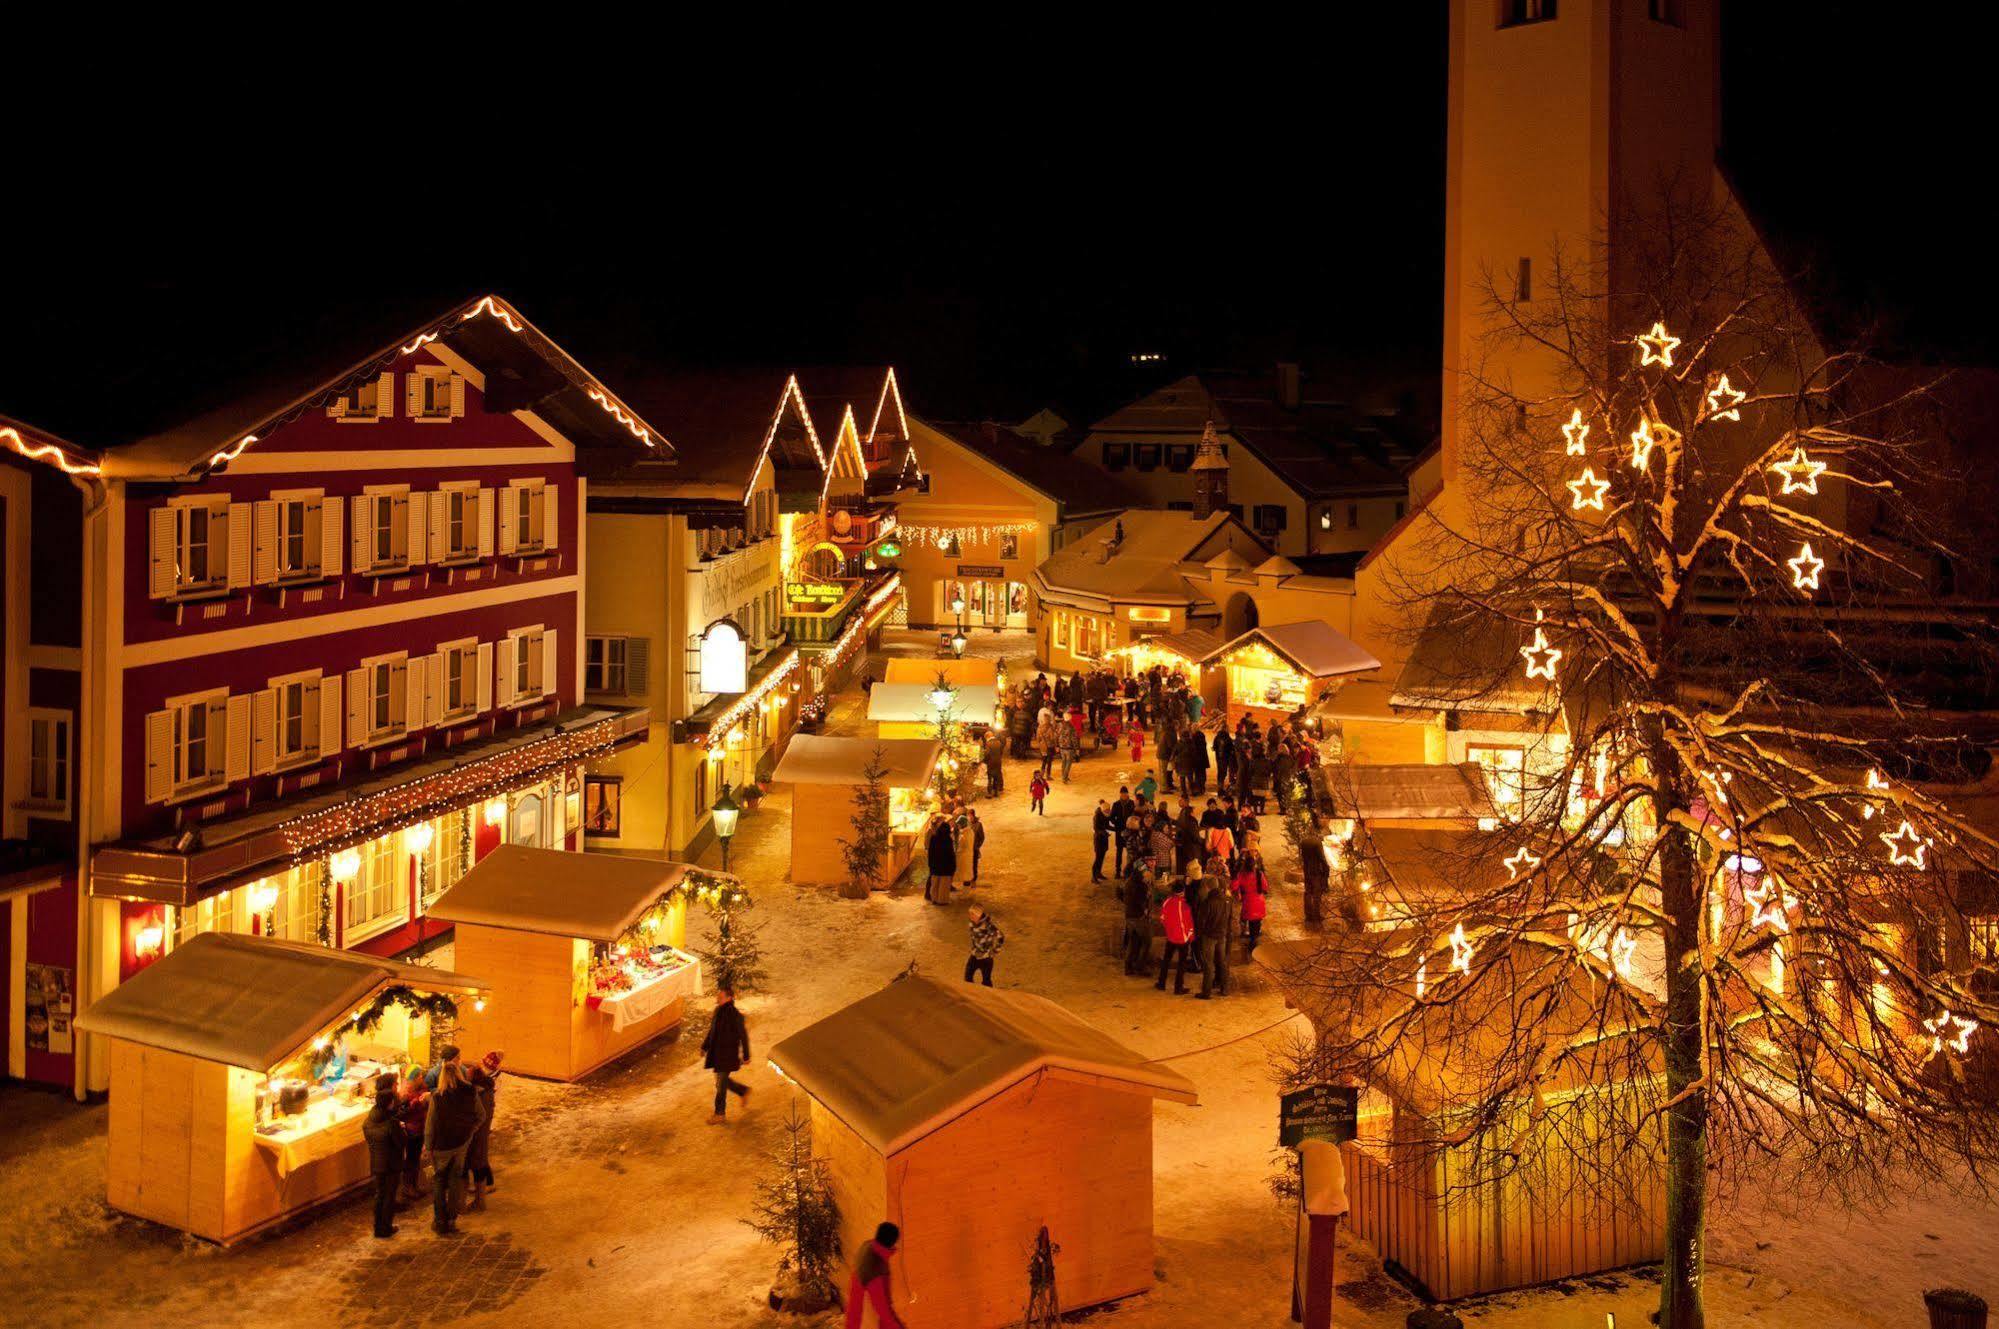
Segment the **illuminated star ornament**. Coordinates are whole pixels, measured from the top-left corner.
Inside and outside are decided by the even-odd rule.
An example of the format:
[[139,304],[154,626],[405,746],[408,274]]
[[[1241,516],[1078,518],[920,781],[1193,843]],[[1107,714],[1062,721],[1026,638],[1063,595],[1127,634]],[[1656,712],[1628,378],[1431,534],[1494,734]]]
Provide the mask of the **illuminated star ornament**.
[[1555,648],[1549,643],[1544,629],[1536,627],[1532,642],[1519,650],[1526,662],[1526,672],[1528,679],[1541,678],[1553,681],[1556,676],[1556,666],[1563,654],[1560,648]]
[[1765,877],[1757,887],[1743,890],[1744,900],[1752,909],[1750,927],[1768,926],[1779,932],[1788,932],[1790,927],[1786,912],[1793,904],[1782,895],[1773,878]]
[[[1865,776],[1865,787],[1870,791],[1886,792],[1889,788],[1889,783],[1877,768],[1869,768]],[[1874,802],[1868,801],[1862,804],[1862,820],[1871,820],[1878,810]]]
[[1803,447],[1796,447],[1788,460],[1774,464],[1769,468],[1783,476],[1781,493],[1786,495],[1796,492],[1817,495],[1819,476],[1827,470],[1827,464],[1811,460]]
[[1681,339],[1669,334],[1662,322],[1655,322],[1650,331],[1634,339],[1641,349],[1641,365],[1659,364],[1667,369],[1673,366],[1673,352],[1681,343]]
[[1709,419],[1736,421],[1740,420],[1739,404],[1749,395],[1731,386],[1727,375],[1723,373],[1705,396]]
[[1419,961],[1415,976],[1415,995],[1419,1000],[1425,995],[1427,984],[1427,956]]
[[1631,433],[1632,451],[1631,464],[1634,469],[1643,471],[1649,469],[1649,460],[1654,448],[1663,443],[1670,444],[1678,439],[1678,432],[1661,423],[1647,418]]
[[1815,590],[1820,588],[1820,575],[1825,565],[1824,560],[1816,556],[1809,542],[1803,543],[1798,555],[1786,562],[1792,571],[1794,588],[1802,590]]
[[1613,938],[1611,944],[1612,961],[1614,970],[1621,976],[1629,977],[1633,973],[1635,955],[1638,944],[1636,939],[1625,929],[1619,928]]
[[1509,875],[1509,880],[1517,880],[1523,873],[1530,874],[1542,864],[1543,860],[1533,854],[1529,848],[1523,845],[1515,854],[1503,860]]
[[1566,455],[1575,456],[1585,455],[1590,426],[1584,419],[1580,408],[1575,408],[1569,422],[1562,426]]
[[1905,819],[1896,831],[1881,833],[1880,838],[1889,848],[1892,866],[1911,866],[1922,870],[1926,865],[1926,854],[1930,843]]
[[1471,961],[1475,952],[1475,946],[1466,939],[1462,923],[1455,925],[1448,940],[1452,953],[1452,969],[1457,972],[1469,972]]
[[1969,1037],[1979,1028],[1978,1022],[1968,1018],[1956,1016],[1949,1010],[1943,1010],[1937,1017],[1924,1021],[1923,1025],[1930,1038],[1929,1052],[1925,1060],[1933,1059],[1947,1049],[1961,1055],[1968,1052]]
[[1592,468],[1586,466],[1579,478],[1565,482],[1572,494],[1572,508],[1577,511],[1592,508],[1602,511],[1605,507],[1604,496],[1611,484],[1595,476]]

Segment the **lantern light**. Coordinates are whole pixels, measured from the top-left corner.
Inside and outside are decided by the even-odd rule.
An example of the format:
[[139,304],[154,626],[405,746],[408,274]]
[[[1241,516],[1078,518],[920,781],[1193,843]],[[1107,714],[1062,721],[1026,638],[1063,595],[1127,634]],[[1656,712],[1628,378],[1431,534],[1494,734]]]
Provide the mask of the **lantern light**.
[[505,821],[507,806],[505,797],[489,799],[484,806],[483,814],[485,823],[489,826],[498,827]]
[[710,809],[713,819],[715,834],[722,847],[723,871],[727,870],[729,846],[736,829],[740,813],[740,806],[731,795],[729,783],[724,782],[719,796]]
[[329,871],[333,881],[345,883],[354,879],[359,875],[361,863],[360,856],[356,850],[349,848],[335,853],[329,860]]
[[419,822],[407,828],[404,833],[405,844],[412,855],[420,856],[428,852],[434,840],[434,826],[429,822]]

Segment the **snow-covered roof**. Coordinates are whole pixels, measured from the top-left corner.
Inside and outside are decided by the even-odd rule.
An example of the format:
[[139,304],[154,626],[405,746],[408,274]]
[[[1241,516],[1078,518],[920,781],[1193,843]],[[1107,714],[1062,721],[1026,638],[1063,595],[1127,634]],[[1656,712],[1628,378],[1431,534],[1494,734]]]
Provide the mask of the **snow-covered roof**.
[[[1223,511],[1202,518],[1186,511],[1129,509],[1070,542],[1041,563],[1031,574],[1039,592],[1063,600],[1085,600],[1107,605],[1122,603],[1185,605],[1206,603],[1206,597],[1188,583],[1189,576],[1208,581],[1203,562],[1229,548],[1245,559],[1266,557],[1269,551],[1240,521]],[[1112,540],[1121,523],[1123,540]]]
[[1220,647],[1201,663],[1206,664],[1258,640],[1301,672],[1317,679],[1370,671],[1381,667],[1380,661],[1323,620],[1308,620],[1295,623],[1251,629]]
[[1050,1000],[1032,994],[909,975],[784,1039],[770,1052],[770,1062],[884,1156],[891,1156],[1039,1071],[1053,1069],[1100,1077],[1187,1105],[1198,1102],[1194,1085],[1178,1072],[1147,1061]]
[[606,853],[580,853],[503,844],[486,854],[427,910],[430,917],[446,922],[475,924],[605,942],[616,941],[665,893],[688,873],[690,864],[664,859]]
[[84,1031],[263,1073],[285,1062],[331,1025],[362,1006],[381,988],[400,983],[422,992],[471,993],[485,989],[486,983],[451,971],[401,963],[360,953],[231,933],[202,933],[193,937],[92,1004],[76,1021]]
[[1361,820],[1417,819],[1474,821],[1497,817],[1484,769],[1474,762],[1455,765],[1414,764],[1319,766],[1312,769],[1313,782],[1322,787],[1336,817]]
[[999,662],[996,658],[975,656],[966,658],[934,659],[899,657],[886,659],[882,680],[891,683],[921,683],[931,687],[939,673],[943,674],[953,686],[985,684],[997,685]]
[[771,776],[774,781],[812,785],[851,785],[863,782],[863,770],[878,751],[881,755],[885,788],[917,788],[927,782],[939,756],[940,743],[925,739],[886,739],[795,734]]
[[[900,683],[878,682],[870,689],[867,719],[877,722],[908,722],[935,723],[939,713],[930,696],[935,683]],[[955,723],[992,724],[998,701],[997,687],[990,684],[967,684],[955,687],[956,698],[946,715]]]

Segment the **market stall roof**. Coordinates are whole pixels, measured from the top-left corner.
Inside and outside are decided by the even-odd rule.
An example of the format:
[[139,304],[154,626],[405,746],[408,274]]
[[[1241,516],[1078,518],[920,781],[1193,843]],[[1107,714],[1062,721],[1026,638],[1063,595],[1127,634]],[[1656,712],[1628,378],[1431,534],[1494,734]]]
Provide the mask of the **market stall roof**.
[[1218,648],[1200,662],[1206,664],[1255,642],[1260,642],[1301,672],[1315,678],[1327,678],[1371,671],[1381,667],[1381,662],[1331,625],[1321,620],[1306,621],[1251,629]]
[[922,739],[886,739],[795,734],[772,774],[773,781],[819,785],[849,785],[862,783],[862,771],[878,751],[885,771],[884,784],[891,788],[918,788],[928,781],[942,748],[937,741]]
[[894,1154],[1041,1070],[1056,1069],[1097,1077],[1180,1103],[1197,1103],[1196,1087],[1180,1073],[1146,1060],[1050,1000],[1021,991],[942,982],[911,974],[784,1039],[770,1052],[771,1063],[885,1156]]
[[1190,629],[1177,633],[1163,636],[1138,638],[1132,645],[1170,652],[1198,665],[1222,646],[1222,639],[1218,633],[1205,629]]
[[1413,764],[1317,766],[1310,771],[1315,790],[1330,806],[1332,816],[1363,821],[1404,819],[1477,821],[1497,817],[1485,771],[1476,762],[1453,765]]
[[367,1002],[378,989],[400,983],[425,992],[474,993],[487,987],[483,981],[450,971],[392,961],[356,952],[229,933],[198,934],[90,1005],[76,1023],[84,1031],[263,1073],[285,1062],[332,1025]]
[[[1525,638],[1508,624],[1490,618],[1469,622],[1456,620],[1441,608],[1433,609],[1396,681],[1391,696],[1392,705],[1437,710],[1551,714],[1559,705],[1557,688],[1548,680],[1527,678],[1519,650]],[[1565,680],[1564,692],[1575,680]]]
[[[911,683],[878,682],[869,691],[868,720],[878,722],[911,723],[934,723],[939,714],[930,696],[935,682]],[[947,714],[951,721],[976,724],[990,724],[998,704],[997,687],[990,684],[958,685],[956,699]]]
[[430,907],[428,916],[445,922],[466,923],[607,942],[616,941],[664,894],[693,870],[693,865],[666,859],[544,849],[502,844],[483,857]]
[[934,685],[935,679],[940,672],[955,686],[984,684],[998,685],[999,660],[989,657],[940,660],[897,657],[886,661],[883,681],[891,683],[922,683],[927,688]]

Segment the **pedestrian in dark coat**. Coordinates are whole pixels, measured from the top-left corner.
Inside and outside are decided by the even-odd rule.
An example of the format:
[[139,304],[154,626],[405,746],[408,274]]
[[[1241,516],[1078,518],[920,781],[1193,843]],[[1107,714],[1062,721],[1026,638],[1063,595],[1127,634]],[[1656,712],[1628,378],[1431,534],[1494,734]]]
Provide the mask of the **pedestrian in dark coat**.
[[393,1221],[396,1209],[398,1183],[402,1175],[404,1158],[403,1132],[397,1094],[391,1077],[384,1077],[384,1087],[378,1089],[375,1102],[363,1124],[362,1131],[368,1147],[371,1174],[374,1184],[373,1236],[382,1239],[391,1238],[398,1230]]
[[1134,863],[1133,869],[1124,879],[1121,887],[1124,925],[1124,971],[1127,976],[1142,976],[1146,975],[1149,952],[1152,886],[1150,875]]
[[1237,750],[1235,741],[1225,726],[1217,732],[1212,742],[1213,762],[1218,792],[1226,793],[1231,790],[1235,778]]
[[433,1230],[439,1235],[450,1235],[457,1230],[456,1219],[463,1206],[466,1156],[481,1121],[481,1106],[478,1094],[455,1055],[450,1055],[441,1063],[438,1087],[430,1096],[424,1131],[424,1147],[431,1157],[433,1173]]
[[973,855],[971,882],[977,883],[983,849],[987,836],[986,830],[975,809],[966,809],[971,822]]
[[1235,901],[1228,891],[1216,878],[1204,876],[1196,908],[1196,923],[1200,966],[1202,971],[1201,999],[1208,999],[1212,993],[1226,996],[1228,980],[1228,948],[1233,934],[1236,916]]
[[504,1053],[491,1049],[469,1073],[471,1080],[480,1096],[482,1108],[482,1123],[475,1135],[468,1153],[467,1168],[472,1190],[471,1211],[482,1211],[485,1207],[484,1198],[487,1191],[494,1188],[494,1176],[490,1162],[490,1138],[496,1110],[497,1082]]
[[1091,882],[1100,882],[1104,879],[1103,868],[1104,859],[1110,848],[1114,824],[1113,815],[1105,800],[1100,798],[1092,815],[1092,843],[1093,857],[1091,875]]
[[926,852],[928,875],[925,894],[928,901],[935,906],[948,904],[957,865],[952,829],[948,819],[936,817],[926,838]]
[[1201,844],[1201,832],[1190,806],[1183,803],[1180,813],[1174,824],[1175,846],[1175,871],[1184,874],[1197,862]]
[[1136,803],[1131,796],[1128,787],[1120,785],[1118,798],[1110,806],[1110,817],[1114,854],[1113,872],[1120,877],[1124,872],[1128,840],[1127,832],[1136,810]]
[[735,1003],[733,989],[718,984],[715,995],[716,1008],[702,1046],[705,1068],[714,1073],[716,1088],[710,1124],[720,1124],[726,1120],[727,1096],[732,1093],[746,1102],[751,1088],[732,1079],[733,1072],[750,1062],[751,1052],[745,1020]]

